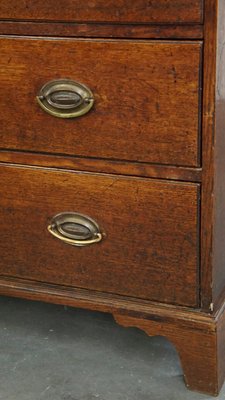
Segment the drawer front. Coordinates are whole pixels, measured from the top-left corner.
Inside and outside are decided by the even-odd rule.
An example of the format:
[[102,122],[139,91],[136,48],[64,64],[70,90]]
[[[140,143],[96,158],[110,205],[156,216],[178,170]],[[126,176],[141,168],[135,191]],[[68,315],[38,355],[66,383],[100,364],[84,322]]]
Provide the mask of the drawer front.
[[[1,85],[0,112],[0,147],[5,148],[110,159],[193,166],[199,166],[199,155],[200,87],[201,43],[148,42],[93,40],[58,40],[2,38],[0,43],[1,49],[0,73]],[[47,114],[37,103],[36,97],[45,83],[58,79],[68,78],[86,85],[92,92],[95,100],[94,107],[85,115],[78,118],[64,119]]]
[[114,0],[93,0],[83,2],[79,0],[66,0],[62,1],[50,0],[46,1],[40,0],[28,0],[25,2],[14,0],[10,1],[6,0],[1,0],[0,9],[1,19],[32,20],[62,21],[75,22],[104,22],[141,23],[201,23],[203,19],[203,0],[155,0],[151,1],[145,0],[136,0],[132,2],[129,0],[119,0],[115,2]]
[[[0,275],[24,278],[42,282],[48,282],[153,300],[190,306],[198,306],[198,204],[199,188],[197,184],[182,183],[95,174],[69,172],[17,167],[1,166],[1,187],[0,210],[1,221],[0,262]],[[54,216],[64,212],[73,212],[88,216],[98,223],[100,232],[105,235],[102,240],[88,246],[78,247],[67,244],[53,236],[47,229]],[[67,225],[67,231],[72,231],[71,225]]]

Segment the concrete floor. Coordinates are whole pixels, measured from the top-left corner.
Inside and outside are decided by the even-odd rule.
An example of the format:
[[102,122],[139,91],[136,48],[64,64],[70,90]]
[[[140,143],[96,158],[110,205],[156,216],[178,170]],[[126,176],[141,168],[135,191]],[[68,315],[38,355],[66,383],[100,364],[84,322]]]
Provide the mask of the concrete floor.
[[[187,390],[183,382],[182,374],[177,353],[171,344],[161,337],[150,338],[143,332],[134,328],[125,329],[116,324],[111,315],[17,299],[0,297],[0,400],[157,400],[201,400],[213,399],[211,397],[191,392]],[[225,399],[225,386],[218,400]]]

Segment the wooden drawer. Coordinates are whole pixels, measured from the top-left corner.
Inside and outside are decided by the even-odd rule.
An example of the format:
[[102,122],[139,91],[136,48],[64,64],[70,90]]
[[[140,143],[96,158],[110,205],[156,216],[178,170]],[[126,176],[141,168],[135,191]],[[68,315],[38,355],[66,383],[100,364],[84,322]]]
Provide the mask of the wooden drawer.
[[[200,111],[201,101],[200,97],[201,43],[179,42],[159,42],[103,40],[93,40],[1,38],[0,42],[1,50],[0,73],[1,84],[0,115],[1,122],[0,133],[0,147],[4,148],[112,159],[189,166],[199,166],[199,149]],[[36,97],[42,86],[48,82],[60,78],[69,78],[87,85],[94,94],[95,102],[94,107],[84,116],[68,120],[57,118],[44,112],[36,102]]]
[[[48,170],[20,167],[1,166],[1,187],[0,210],[1,226],[0,257],[0,276],[10,276],[107,292],[171,303],[193,306],[198,305],[198,208],[199,186],[195,184],[161,181],[118,176]],[[47,227],[53,217],[62,212],[76,212],[89,216],[97,222],[105,236],[101,242],[84,247],[71,246],[54,237],[48,232]]]
[[99,0],[82,2],[78,0],[66,0],[62,1],[48,0],[47,2],[42,0],[28,0],[25,2],[14,0],[10,1],[6,0],[1,0],[0,9],[0,15],[2,19],[31,20],[61,21],[76,22],[107,22],[111,23],[115,22],[128,23],[202,23],[203,17],[203,0],[155,0],[151,1],[145,0],[136,0],[132,2],[129,0],[120,0],[115,2],[114,0]]

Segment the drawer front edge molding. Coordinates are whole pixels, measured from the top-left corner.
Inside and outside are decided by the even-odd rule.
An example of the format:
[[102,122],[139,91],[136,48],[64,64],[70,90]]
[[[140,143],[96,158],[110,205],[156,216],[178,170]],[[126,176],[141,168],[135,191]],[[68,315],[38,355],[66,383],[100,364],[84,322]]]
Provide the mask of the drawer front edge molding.
[[0,150],[0,165],[5,163],[8,164],[15,164],[27,166],[27,167],[32,166],[54,168],[58,168],[67,170],[82,171],[100,173],[126,175],[145,177],[153,178],[191,182],[201,182],[202,168],[189,168],[141,163],[135,163],[121,162],[109,160],[96,159],[85,158],[54,155],[40,154],[36,153],[20,152]]
[[61,1],[49,0],[47,4],[40,0],[36,0],[35,3],[31,0],[27,0],[25,4],[16,0],[9,2],[6,0],[1,0],[0,9],[1,19],[15,20],[50,21],[86,22],[131,23],[171,23],[203,23],[203,0],[170,0],[154,0],[150,2],[146,0],[136,0],[134,4],[127,0],[121,0],[116,3],[112,0],[96,0],[89,5],[89,2],[82,3],[78,0],[66,0],[62,3]]

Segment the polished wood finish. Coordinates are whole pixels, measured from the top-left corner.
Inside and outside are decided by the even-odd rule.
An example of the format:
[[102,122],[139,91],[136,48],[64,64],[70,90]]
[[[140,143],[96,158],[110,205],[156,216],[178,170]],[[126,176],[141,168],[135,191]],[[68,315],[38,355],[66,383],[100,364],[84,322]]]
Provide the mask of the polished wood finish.
[[180,325],[177,318],[175,326],[174,321],[163,320],[163,325],[160,319],[154,318],[152,319],[120,315],[121,314],[115,314],[115,318],[117,322],[126,327],[136,327],[143,330],[150,336],[159,335],[164,336],[170,340],[175,346],[180,356],[181,363],[184,373],[184,377],[186,384],[190,389],[203,392],[214,395],[218,394],[221,387],[221,382],[218,376],[217,341],[216,332],[216,324],[210,322],[203,328],[198,320],[190,329],[185,323]]
[[81,171],[94,172],[99,172],[113,174],[127,175],[173,180],[177,180],[195,182],[201,182],[202,169],[200,168],[181,167],[142,163],[107,160],[65,156],[44,154],[29,152],[0,150],[0,161],[9,164],[17,164],[38,166],[58,168]]
[[216,48],[217,42],[216,33],[217,1],[206,0],[205,5],[206,9],[205,18],[205,30],[204,35],[205,39],[204,54],[204,62],[203,77],[204,85],[202,129],[202,164],[203,168],[202,175],[202,184],[201,231],[201,297],[202,307],[206,310],[213,308],[212,303],[212,265],[213,261],[212,254],[213,232],[214,202],[213,194],[214,188],[214,141],[215,111],[215,98],[216,76]]
[[[55,170],[1,166],[1,188],[0,213],[2,222],[0,275],[13,276],[41,281],[87,288],[165,302],[193,306],[198,306],[198,231],[199,227],[198,212],[199,190],[197,184],[171,182],[121,177],[53,171]],[[46,229],[52,217],[65,211],[74,211],[91,217],[99,224],[106,236],[102,242],[81,249],[67,245],[51,236]]]
[[217,50],[217,62],[216,97],[215,120],[215,182],[215,212],[214,216],[215,220],[213,233],[214,237],[213,246],[214,260],[212,282],[213,280],[212,297],[214,303],[218,297],[225,288],[225,270],[224,266],[225,254],[225,183],[224,175],[225,169],[225,142],[224,138],[225,126],[225,51],[225,5],[224,1],[220,0],[218,6],[218,12],[219,18],[217,28],[218,45]]
[[[199,116],[201,105],[200,95],[201,85],[200,71],[201,63],[201,43],[139,42],[134,41],[29,39],[1,38],[1,47],[0,76],[1,82],[0,117],[1,121],[0,134],[1,147],[12,149],[37,151],[122,160],[128,160],[187,166],[199,166],[199,147],[200,125]],[[45,113],[36,103],[35,98],[42,86],[49,81],[66,77],[85,84],[92,90],[95,100],[95,106],[88,114],[80,118],[69,120],[58,119]]]
[[48,0],[48,2],[42,0],[19,2],[16,0],[1,0],[0,7],[0,13],[1,19],[16,20],[72,21],[75,22],[81,21],[92,22],[108,22],[113,23],[117,22],[124,23],[136,22],[143,23],[203,23],[203,0],[174,0],[153,0],[149,2],[148,0],[137,0],[131,3],[130,0],[119,0],[116,2],[113,0],[95,0],[86,2],[82,2],[78,0]]
[[79,288],[74,288],[70,286],[57,285],[12,277],[0,277],[0,289],[2,294],[17,297],[23,297],[27,299],[78,307],[115,314],[115,313],[126,314],[130,316],[136,317],[140,316],[144,318],[150,317],[156,320],[163,320],[163,315],[165,320],[185,320],[187,325],[191,328],[197,321],[206,329],[208,325],[208,318],[215,318],[215,315],[202,312],[197,309],[182,307],[176,305],[172,305],[124,296]]
[[[150,335],[165,335],[176,347],[180,355],[187,386],[192,389],[216,395],[223,384],[225,373],[225,245],[225,156],[224,124],[225,106],[225,0],[160,0],[148,2],[144,0],[114,2],[98,0],[84,5],[76,0],[54,1],[54,8],[49,12],[53,0],[19,2],[2,0],[0,7],[1,60],[0,65],[1,89],[0,110],[0,211],[2,224],[0,293],[9,295],[98,310],[112,313],[122,326],[136,326]],[[40,110],[34,100],[38,90],[48,80],[63,77],[71,77],[89,85],[96,95],[95,108],[82,119],[74,121],[57,120]],[[94,217],[109,234],[96,246],[79,250],[77,260],[72,255],[77,249],[62,243],[47,232],[46,225],[53,215],[61,211],[70,211],[77,205],[80,211]]]
[[202,177],[202,218],[201,251],[202,265],[201,269],[202,307],[205,309],[215,309],[221,302],[221,296],[225,288],[224,258],[225,224],[225,214],[224,207],[225,195],[224,172],[224,149],[225,151],[224,130],[225,96],[224,83],[225,75],[224,64],[225,60],[224,45],[225,30],[224,25],[225,6],[224,1],[214,1],[206,0],[205,36],[206,41],[204,55],[204,85],[202,151],[202,160],[203,164]]
[[22,22],[0,21],[0,35],[13,35],[48,36],[85,37],[99,38],[104,37],[121,38],[164,39],[203,39],[203,25],[163,25],[131,24],[127,25],[121,24],[108,24],[104,23],[98,24],[94,23],[90,24],[80,23],[58,23],[36,22]]

